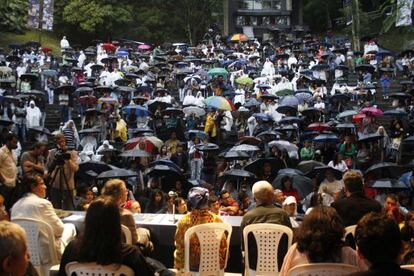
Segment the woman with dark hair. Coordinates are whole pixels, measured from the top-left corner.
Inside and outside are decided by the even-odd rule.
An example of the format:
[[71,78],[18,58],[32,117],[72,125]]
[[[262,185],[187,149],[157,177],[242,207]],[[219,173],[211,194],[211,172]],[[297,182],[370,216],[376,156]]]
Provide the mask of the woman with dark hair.
[[411,211],[406,214],[405,219],[403,225],[401,229],[401,236],[402,240],[406,242],[413,243],[414,241],[414,211]]
[[283,193],[286,197],[291,196],[295,197],[296,201],[299,202],[300,202],[300,196],[298,191],[293,186],[292,178],[289,176],[284,176],[281,180],[282,189],[281,189]]
[[166,206],[164,194],[160,189],[154,189],[150,197],[150,200],[147,205],[145,209],[145,213],[155,213],[162,212],[165,208]]
[[75,261],[82,263],[95,262],[101,265],[118,264],[122,264],[127,266],[134,270],[135,275],[154,275],[152,269],[148,264],[138,247],[122,243],[121,230],[121,219],[118,206],[110,197],[101,197],[92,202],[87,211],[85,219],[85,226],[84,233],[78,238],[69,243],[64,252],[62,258],[60,265],[59,275],[66,276],[65,268],[68,263]]
[[344,227],[340,218],[335,209],[328,207],[314,207],[312,211],[306,216],[296,233],[296,243],[290,247],[285,257],[280,273],[281,276],[287,275],[288,271],[295,266],[310,263],[341,263],[359,266],[359,260],[357,254],[352,248],[345,246],[342,238],[345,232]]

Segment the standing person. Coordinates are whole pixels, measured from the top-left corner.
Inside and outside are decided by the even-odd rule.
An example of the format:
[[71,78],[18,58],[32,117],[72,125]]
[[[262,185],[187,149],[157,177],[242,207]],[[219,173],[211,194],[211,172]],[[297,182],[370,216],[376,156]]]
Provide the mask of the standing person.
[[60,115],[61,119],[61,123],[64,123],[68,121],[69,119],[69,96],[66,91],[62,91],[59,95],[58,100],[59,98]]
[[[186,214],[178,221],[176,230],[175,239],[174,268],[181,271],[184,267],[184,236],[186,231],[193,226],[206,223],[219,222],[223,222],[220,217],[210,212],[208,206],[209,193],[207,189],[199,187],[193,187],[188,194],[188,207],[190,208],[190,212]],[[200,259],[200,243],[196,237],[192,236],[190,239],[190,271],[198,270]],[[220,269],[224,268],[227,244],[224,236],[220,246]]]
[[12,204],[12,198],[14,189],[16,185],[17,177],[17,157],[13,151],[13,150],[17,149],[18,141],[17,136],[9,132],[4,138],[5,145],[0,148],[0,193],[4,196],[6,204],[5,203],[6,209],[10,208]]
[[17,133],[19,140],[20,141],[25,142],[26,140],[26,135],[27,131],[26,126],[26,121],[27,111],[23,101],[19,101],[14,111],[15,119],[15,124],[17,129]]
[[35,104],[34,100],[31,100],[29,104],[29,106],[26,110],[27,113],[26,118],[26,123],[28,128],[32,128],[41,126],[41,124],[42,114],[40,110]]
[[23,176],[39,176],[43,178],[44,176],[44,172],[45,168],[44,165],[45,161],[43,158],[45,151],[47,148],[47,143],[38,142],[36,143],[35,143],[32,150],[31,151],[27,151],[22,154],[20,162],[22,167]]
[[56,148],[49,151],[46,166],[46,170],[45,174],[49,179],[49,185],[52,187],[51,192],[51,200],[55,208],[69,210],[73,210],[74,208],[73,196],[75,187],[74,174],[78,171],[79,167],[77,162],[78,158],[77,152],[73,150],[68,150],[66,143],[66,137],[62,134],[55,135]]
[[67,40],[66,36],[63,36],[60,42],[61,51],[63,52],[65,49],[70,47],[69,41]]
[[389,95],[389,91],[391,84],[391,80],[390,76],[386,73],[385,73],[381,76],[380,81],[381,85],[384,99],[388,99],[389,98],[388,93]]
[[[11,210],[11,220],[28,217],[46,222],[52,229],[55,237],[55,245],[57,252],[61,254],[68,243],[71,240],[76,236],[76,230],[74,224],[63,224],[63,223],[56,214],[50,201],[46,200],[46,186],[42,178],[38,176],[27,176],[22,183],[23,187],[23,197],[18,200],[13,206]],[[48,242],[49,240],[41,230],[39,240],[40,246],[43,250],[40,252],[48,252],[49,248]],[[43,255],[42,259],[47,258]]]
[[200,180],[201,178],[201,170],[203,162],[203,152],[198,150],[197,150],[196,146],[201,144],[200,141],[199,137],[195,136],[191,142],[189,143],[190,145],[189,149],[190,165],[191,175],[191,179]]
[[76,150],[79,144],[79,137],[75,124],[73,120],[70,120],[66,122],[62,129],[62,132],[66,140],[66,144],[68,149],[72,150]]

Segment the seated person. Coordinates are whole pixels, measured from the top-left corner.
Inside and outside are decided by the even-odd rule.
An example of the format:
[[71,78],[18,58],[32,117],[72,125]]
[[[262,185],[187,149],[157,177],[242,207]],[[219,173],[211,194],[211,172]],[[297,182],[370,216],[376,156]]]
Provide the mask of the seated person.
[[239,209],[239,205],[237,201],[231,197],[230,193],[226,190],[222,190],[220,193],[220,211],[227,215],[233,216],[237,216],[240,208]]

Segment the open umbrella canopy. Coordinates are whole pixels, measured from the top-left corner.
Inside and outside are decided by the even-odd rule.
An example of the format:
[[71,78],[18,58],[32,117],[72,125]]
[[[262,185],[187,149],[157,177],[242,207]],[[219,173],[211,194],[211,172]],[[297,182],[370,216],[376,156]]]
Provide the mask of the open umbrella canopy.
[[106,51],[114,52],[116,50],[116,46],[111,43],[103,43],[105,44],[101,44],[101,47]]
[[275,146],[276,147],[280,150],[287,150],[287,151],[290,157],[291,156],[296,155],[297,157],[298,148],[295,144],[288,142],[290,141],[280,140],[275,140],[277,141],[272,141],[268,143],[268,145],[270,148]]
[[183,109],[184,114],[188,115],[192,115],[193,114],[198,117],[201,117],[205,115],[206,113],[204,109],[197,106],[188,106],[184,108]]
[[157,165],[165,165],[175,170],[180,173],[181,173],[181,169],[178,165],[173,162],[169,160],[158,160],[151,162],[149,165],[149,167],[153,167]]
[[306,129],[306,130],[311,131],[315,131],[322,132],[328,130],[332,129],[331,128],[328,124],[324,123],[317,122],[309,125],[308,126]]
[[179,108],[169,107],[167,108],[161,112],[163,114],[161,115],[176,116],[180,116],[184,115],[183,110]]
[[208,138],[208,134],[206,132],[198,130],[191,130],[187,132],[186,131],[186,135],[187,139],[191,140],[195,137],[197,137],[201,140],[206,140]]
[[195,146],[196,149],[200,151],[215,151],[219,149],[219,146],[213,143],[208,143],[206,144],[200,144]]
[[245,152],[231,151],[226,151],[221,153],[217,156],[219,157],[229,161],[234,160],[246,160],[250,158],[250,156],[249,154]]
[[127,141],[125,145],[125,150],[129,150],[137,148],[137,149],[144,150],[150,153],[151,153],[157,149],[160,150],[164,143],[158,138],[154,136],[145,136],[143,137],[139,137],[133,138]]
[[296,109],[299,104],[299,100],[294,96],[286,96],[284,97],[283,97],[280,103],[280,105],[284,105],[296,107]]
[[282,89],[284,90],[280,90],[276,92],[276,95],[282,97],[286,96],[290,96],[293,95],[294,91],[290,89]]
[[281,133],[274,131],[268,130],[270,131],[265,131],[261,132],[255,136],[258,136],[256,137],[264,141],[275,140],[279,138]]
[[302,120],[303,119],[295,116],[287,116],[289,117],[285,117],[280,120],[279,119],[279,124],[289,124],[300,123]]
[[89,129],[84,129],[77,132],[80,134],[89,134],[87,135],[93,134],[97,134],[101,132],[101,129],[99,128],[87,128]]
[[311,173],[314,169],[318,167],[321,167],[326,166],[322,163],[314,160],[305,160],[307,161],[302,161],[297,165],[297,169],[304,173],[303,174],[307,175]]
[[313,139],[314,141],[315,142],[337,142],[339,140],[337,136],[334,134],[322,134],[317,136]]
[[402,181],[396,179],[388,178],[382,178],[384,179],[379,179],[371,181],[368,184],[369,187],[377,189],[395,189],[397,190],[410,189],[408,185],[407,187]]
[[38,126],[40,127],[32,127],[27,129],[30,131],[32,131],[37,132],[42,134],[51,135],[51,133],[49,129],[42,127]]
[[406,116],[407,114],[406,112],[402,110],[392,109],[390,110],[388,110],[384,111],[383,115],[385,116],[389,116],[402,117]]
[[375,69],[375,67],[371,65],[367,64],[361,64],[363,65],[358,65],[355,67],[355,71],[367,72],[374,73]]
[[250,98],[243,106],[247,108],[256,107],[260,106],[261,103],[259,102],[254,98]]
[[259,139],[253,136],[244,136],[239,138],[239,144],[245,144],[254,145],[258,145],[263,142]]
[[219,96],[213,96],[206,98],[205,101],[206,106],[215,108],[221,110],[229,111],[233,111],[234,109],[233,107],[226,98]]
[[383,115],[383,111],[381,109],[374,107],[366,107],[361,110],[361,113],[365,114],[369,116],[373,116],[376,117],[381,116]]
[[244,167],[244,170],[257,174],[263,171],[264,164],[266,163],[270,164],[271,168],[271,172],[275,174],[276,173],[281,169],[285,166],[284,165],[280,160],[281,159],[273,158],[260,158],[251,162]]
[[155,176],[159,177],[170,176],[181,176],[182,173],[174,168],[170,166],[163,164],[157,164],[153,166],[146,170],[146,174],[153,177]]
[[120,178],[124,178],[137,177],[138,175],[136,172],[129,170],[117,168],[116,169],[112,169],[101,173],[97,176],[97,179],[101,180],[103,179]]
[[260,151],[260,148],[254,145],[244,144],[240,144],[242,145],[238,145],[233,147],[228,151],[236,151],[251,152],[255,152]]
[[210,69],[208,72],[208,75],[212,77],[222,76],[225,77],[228,75],[228,71],[224,68],[217,67],[217,68]]
[[247,35],[246,35],[242,33],[238,33],[233,35],[232,35],[230,39],[230,41],[235,42],[243,42],[248,41],[248,39]]
[[351,123],[342,123],[337,125],[336,124],[335,128],[340,129],[353,129],[357,127],[353,124]]
[[374,142],[379,140],[383,138],[385,136],[378,134],[374,133],[372,134],[364,135],[358,138],[358,142],[363,143],[370,142]]
[[326,173],[330,171],[337,180],[341,180],[342,178],[342,172],[330,166],[322,165],[324,166],[315,167],[313,171],[309,173],[310,174],[307,176],[314,177],[320,176],[322,180],[324,178]]
[[221,177],[224,179],[229,180],[241,180],[247,178],[257,179],[256,175],[248,171],[240,169],[231,169],[233,170],[229,170],[225,171]]
[[247,76],[242,76],[236,79],[236,83],[243,85],[250,85],[254,83],[253,79]]
[[285,176],[289,176],[292,180],[293,186],[299,193],[302,199],[303,198],[304,198],[313,191],[313,187],[311,179],[303,175],[304,174],[300,171],[295,169],[291,169],[290,168],[286,169],[283,169],[279,170],[277,177],[273,180],[272,185],[275,189],[282,189],[282,185],[281,181]]
[[354,110],[347,110],[345,111],[344,111],[338,114],[337,117],[338,119],[342,119],[347,117],[351,117],[358,114],[358,112]]
[[387,162],[381,162],[371,166],[365,171],[365,175],[369,174],[374,175],[375,179],[386,178],[399,178],[402,174],[404,172],[403,167],[402,167],[395,163]]
[[128,150],[123,152],[118,156],[123,157],[134,157],[132,158],[141,157],[150,157],[151,155],[151,154],[145,151],[138,149],[131,149],[133,150]]
[[171,106],[171,104],[169,103],[164,102],[156,100],[154,101],[149,101],[147,107],[148,105],[148,109],[154,114],[158,107],[162,110],[166,108]]
[[[297,110],[297,106],[285,105],[281,105],[277,107],[276,111],[283,114],[296,114]],[[296,97],[295,99],[297,100]]]
[[79,163],[79,170],[77,171],[77,175],[85,175],[88,171],[92,171],[97,174],[99,174],[106,171],[112,170],[114,167],[110,165],[103,162],[95,161],[86,161],[88,162],[83,162]]

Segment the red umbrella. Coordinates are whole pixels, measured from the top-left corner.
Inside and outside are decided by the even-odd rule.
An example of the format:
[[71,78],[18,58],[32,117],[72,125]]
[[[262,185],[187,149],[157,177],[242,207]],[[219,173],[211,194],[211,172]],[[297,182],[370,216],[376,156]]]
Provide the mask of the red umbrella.
[[102,48],[107,51],[112,51],[113,53],[116,49],[116,46],[110,43],[105,43],[101,45]]
[[361,113],[359,114],[357,114],[352,116],[352,120],[356,123],[361,123],[362,121],[366,116],[365,114]]
[[240,138],[239,139],[239,144],[243,144],[258,145],[262,142],[261,140],[255,137],[251,136],[245,136]]
[[52,52],[52,49],[47,47],[43,47],[42,50],[43,54],[44,53]]
[[83,96],[79,97],[79,103],[82,104],[96,104],[97,102],[97,100],[95,96],[93,96],[85,95],[87,96]]
[[306,129],[306,130],[311,131],[316,131],[320,132],[328,130],[332,129],[331,128],[328,124],[324,123],[317,122],[309,125]]
[[361,113],[366,114],[368,116],[372,116],[376,117],[381,116],[383,115],[383,111],[381,109],[374,107],[366,107],[361,110]]
[[162,146],[163,142],[157,138],[153,136],[147,136],[145,137],[139,137],[133,138],[127,141],[125,145],[125,150],[139,149],[142,150],[152,153],[157,149],[159,150]]

